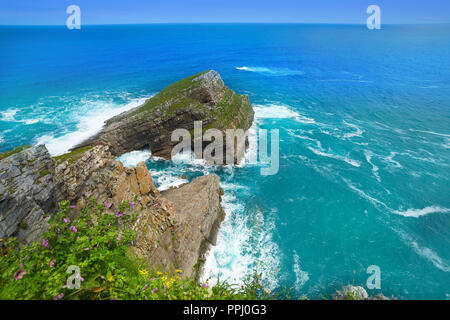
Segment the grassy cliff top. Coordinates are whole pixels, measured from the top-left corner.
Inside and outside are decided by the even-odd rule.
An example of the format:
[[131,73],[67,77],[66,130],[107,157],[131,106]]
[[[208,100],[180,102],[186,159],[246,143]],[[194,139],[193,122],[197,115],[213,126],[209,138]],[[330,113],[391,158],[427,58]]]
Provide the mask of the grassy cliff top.
[[26,145],[21,145],[23,146],[19,146],[11,150],[0,153],[0,160],[4,159],[12,155],[20,152],[27,149],[31,148],[30,146]]
[[186,91],[190,91],[194,89],[200,85],[200,82],[193,80],[195,79],[211,71],[212,70],[207,70],[191,76],[176,82],[168,86],[151,98],[135,112],[139,113],[153,110],[154,108],[167,102],[176,99],[185,98],[185,99],[181,99],[180,104],[183,102],[188,103],[192,101],[184,101],[188,97],[183,97]]
[[[148,100],[143,106],[134,111],[132,115],[141,115],[145,118],[156,111],[160,111],[161,116],[170,116],[180,108],[194,110],[200,112],[204,115],[203,119],[210,118],[216,119],[207,127],[224,128],[245,128],[245,121],[252,113],[252,108],[247,96],[237,94],[225,86],[219,74],[212,70],[208,70],[196,74],[169,85],[153,97]],[[215,101],[215,106],[211,107],[209,103],[204,101],[210,99]]]

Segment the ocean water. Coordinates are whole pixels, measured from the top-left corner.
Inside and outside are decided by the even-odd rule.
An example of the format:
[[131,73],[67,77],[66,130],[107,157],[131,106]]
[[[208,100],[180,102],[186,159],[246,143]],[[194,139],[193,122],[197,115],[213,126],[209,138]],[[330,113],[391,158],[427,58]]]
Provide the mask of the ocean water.
[[150,149],[124,155],[119,159],[129,166],[145,159],[157,185],[161,190],[184,183],[202,174],[217,173],[224,190],[223,203],[227,216],[220,229],[217,245],[209,252],[203,276],[204,280],[225,279],[239,283],[256,268],[262,273],[267,287],[277,293],[291,287],[291,297],[328,298],[336,289],[345,284],[366,285],[368,266],[377,265],[381,271],[381,290],[368,290],[369,294],[382,293],[404,299],[450,299],[450,25],[384,26],[379,32],[355,25],[299,25],[193,24],[175,25],[84,26],[80,30],[68,30],[64,27],[0,27],[0,152],[18,145],[45,143],[52,154],[60,154],[99,130],[107,118],[140,104],[166,86],[182,78],[207,69],[217,70],[228,86],[239,93],[249,95],[256,113],[252,134],[259,128],[280,130],[280,167],[277,175],[261,176],[260,165],[245,163],[234,166],[206,166],[202,161],[186,159],[179,164],[152,157]]

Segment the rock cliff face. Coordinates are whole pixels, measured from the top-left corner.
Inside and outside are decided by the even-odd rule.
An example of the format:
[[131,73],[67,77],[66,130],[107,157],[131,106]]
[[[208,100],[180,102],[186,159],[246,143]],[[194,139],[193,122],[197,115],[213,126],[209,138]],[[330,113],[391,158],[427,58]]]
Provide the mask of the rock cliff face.
[[[167,87],[150,99],[143,105],[123,113],[106,121],[104,129],[97,135],[79,146],[96,145],[109,145],[112,154],[117,156],[130,151],[150,148],[155,155],[170,159],[172,147],[178,143],[170,141],[173,130],[182,128],[191,131],[193,137],[194,121],[202,121],[203,129],[215,128],[225,133],[225,129],[237,129],[248,130],[253,121],[254,112],[247,96],[237,94],[225,86],[219,74],[214,71],[205,71],[182,80]],[[238,145],[235,151],[235,161],[240,160],[245,145]]]
[[198,178],[183,186],[165,191],[152,204],[151,212],[165,210],[164,216],[170,217],[170,222],[156,223],[154,214],[145,215],[139,225],[138,233],[141,235],[136,243],[135,251],[154,265],[162,267],[167,270],[173,271],[178,268],[184,271],[183,275],[195,279],[199,278],[204,260],[204,256],[210,245],[215,245],[216,237],[220,224],[223,220],[225,215],[220,203],[223,192],[219,184],[219,178],[215,175],[206,175]]
[[55,184],[53,180],[53,175],[55,168],[54,161],[48,153],[45,147],[41,145],[33,148],[30,148],[1,160],[0,161],[0,238],[12,236],[16,236],[27,241],[31,241],[36,240],[46,227],[50,212],[54,212],[57,207],[57,201]]

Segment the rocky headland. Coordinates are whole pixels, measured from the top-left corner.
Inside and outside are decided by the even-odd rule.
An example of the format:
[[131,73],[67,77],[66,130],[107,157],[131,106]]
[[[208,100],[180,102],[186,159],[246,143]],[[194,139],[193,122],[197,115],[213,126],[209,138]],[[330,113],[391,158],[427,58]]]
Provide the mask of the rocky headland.
[[183,269],[185,276],[197,279],[200,275],[204,256],[210,245],[214,244],[218,229],[225,215],[221,205],[222,190],[217,175],[203,176],[177,188],[159,192],[153,182],[151,175],[143,161],[136,166],[128,168],[114,158],[124,153],[149,147],[153,154],[170,159],[171,150],[175,143],[170,140],[172,131],[179,128],[193,130],[195,121],[202,121],[203,129],[216,128],[222,131],[239,128],[245,130],[251,126],[254,114],[248,96],[238,95],[225,86],[219,74],[214,71],[206,71],[172,84],[150,99],[141,106],[123,113],[106,121],[103,130],[68,153],[55,157],[51,156],[44,145],[16,149],[0,156],[0,238],[17,237],[23,244],[39,240],[42,233],[46,231],[49,219],[57,213],[59,201],[68,200],[73,207],[73,217],[93,197],[113,210],[118,209],[122,202],[133,202],[135,211],[140,217],[136,227],[138,238],[131,248],[135,253],[146,260],[150,266],[172,272],[177,269]]

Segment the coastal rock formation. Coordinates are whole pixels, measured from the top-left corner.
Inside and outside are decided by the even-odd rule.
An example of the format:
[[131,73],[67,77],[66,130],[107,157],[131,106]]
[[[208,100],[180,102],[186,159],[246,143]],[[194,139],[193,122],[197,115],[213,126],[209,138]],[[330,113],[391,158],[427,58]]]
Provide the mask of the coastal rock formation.
[[[48,220],[58,211],[58,202],[68,200],[73,207],[70,215],[76,216],[92,197],[114,212],[124,202],[133,203],[133,210],[140,217],[136,227],[139,236],[133,247],[135,253],[147,260],[151,266],[169,271],[182,268],[185,276],[199,279],[202,260],[210,244],[214,244],[219,226],[225,215],[221,205],[222,190],[217,175],[200,177],[176,189],[167,190],[162,195],[156,188],[144,161],[128,169],[114,157],[130,151],[151,148],[152,154],[170,158],[172,147],[179,142],[171,142],[172,131],[179,128],[193,130],[195,121],[202,121],[203,131],[213,127],[224,133],[226,129],[238,129],[247,130],[252,124],[254,113],[247,96],[238,95],[225,86],[219,74],[214,71],[205,71],[170,85],[140,107],[128,111],[108,120],[100,133],[69,153],[52,158],[45,147],[41,145],[30,148],[20,147],[0,155],[0,238],[17,236],[22,243],[37,240],[48,227]],[[235,150],[235,161],[239,160],[245,148],[245,143]]]
[[42,145],[36,147],[30,148],[14,154],[4,159],[0,160],[0,238],[4,238],[12,236],[17,236],[27,242],[38,239],[41,233],[45,231],[50,217],[49,213],[54,212],[57,207],[57,201],[55,184],[53,179],[53,175],[55,168],[54,162],[44,146]]
[[[183,276],[198,279],[200,275],[204,257],[210,245],[214,245],[220,224],[224,218],[225,214],[221,206],[221,196],[223,192],[219,184],[219,179],[217,175],[209,175],[196,178],[190,183],[177,188],[173,188],[162,192],[162,197],[157,197],[150,207],[152,213],[142,217],[139,226],[138,232],[140,236],[134,248],[137,253],[155,266],[162,267],[166,270],[173,271],[177,269],[183,270]],[[170,217],[163,222],[154,220],[161,216]]]
[[216,175],[201,176],[190,183],[177,188],[173,188],[165,191],[161,194],[170,201],[175,206],[175,216],[177,223],[175,230],[175,237],[174,249],[178,260],[183,262],[181,267],[185,272],[186,276],[198,279],[205,258],[204,256],[211,245],[215,245],[218,231],[221,223],[225,217],[225,213],[221,205],[221,197],[223,193],[219,183],[219,177]]
[[79,208],[85,207],[90,197],[95,197],[100,203],[107,203],[112,210],[118,209],[121,202],[126,201],[139,200],[144,207],[151,197],[157,192],[149,172],[144,163],[140,163],[137,167],[129,168],[124,167],[121,162],[116,161],[109,151],[109,147],[105,146],[96,146],[80,152],[76,152],[56,158],[57,165],[55,169],[54,179],[57,186],[59,200],[67,200]]
[[45,146],[41,145],[20,152],[0,161],[0,239],[18,235],[20,241],[27,243],[38,239],[48,226],[48,221],[57,211],[57,203],[65,199],[75,206],[71,214],[75,217],[78,211],[86,205],[92,196],[100,203],[105,203],[112,212],[119,210],[120,203],[133,201],[134,207],[132,211],[140,216],[137,226],[138,238],[132,248],[138,255],[147,260],[150,266],[171,272],[181,268],[184,272],[184,276],[199,278],[202,258],[210,244],[214,244],[219,226],[224,217],[221,201],[222,190],[219,185],[219,178],[215,175],[211,175],[200,177],[178,189],[172,189],[161,194],[156,188],[145,162],[141,162],[135,167],[125,168],[122,163],[114,159],[107,146],[86,147],[52,159]]
[[[170,160],[172,147],[179,142],[171,142],[172,132],[176,129],[186,129],[190,131],[193,140],[194,121],[202,121],[203,131],[210,128],[216,128],[225,134],[225,129],[237,129],[248,130],[253,122],[254,113],[247,95],[236,94],[226,86],[218,73],[214,71],[205,71],[177,82],[167,87],[150,99],[143,105],[125,112],[106,121],[105,126],[101,132],[78,147],[90,145],[108,145],[113,155],[117,156],[130,151],[149,148],[153,154]],[[239,161],[243,154],[246,144],[236,146],[235,155],[235,161]],[[204,147],[209,143],[204,143]]]

